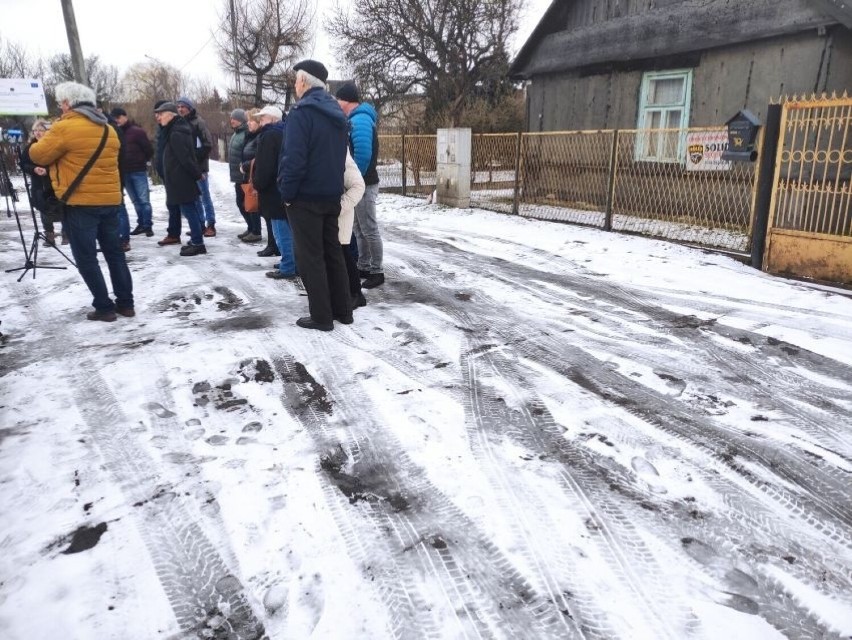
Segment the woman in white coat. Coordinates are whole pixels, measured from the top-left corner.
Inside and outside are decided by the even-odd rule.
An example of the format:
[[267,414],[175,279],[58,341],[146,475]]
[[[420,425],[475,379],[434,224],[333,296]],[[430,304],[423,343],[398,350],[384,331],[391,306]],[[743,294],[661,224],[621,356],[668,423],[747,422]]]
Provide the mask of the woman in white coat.
[[365,184],[361,174],[349,151],[347,151],[344,178],[344,192],[341,197],[341,209],[338,220],[339,234],[339,240],[342,248],[348,274],[353,310],[366,305],[366,300],[361,289],[361,281],[355,259],[350,250],[349,244],[351,242],[355,208],[362,198],[365,191]]

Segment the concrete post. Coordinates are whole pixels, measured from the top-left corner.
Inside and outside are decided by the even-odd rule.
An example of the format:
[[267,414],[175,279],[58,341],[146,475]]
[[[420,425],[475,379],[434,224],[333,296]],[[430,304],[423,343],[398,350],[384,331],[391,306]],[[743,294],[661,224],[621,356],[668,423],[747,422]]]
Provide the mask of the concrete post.
[[471,163],[471,128],[454,128],[450,129],[437,129],[437,203],[454,207],[467,209],[470,205]]

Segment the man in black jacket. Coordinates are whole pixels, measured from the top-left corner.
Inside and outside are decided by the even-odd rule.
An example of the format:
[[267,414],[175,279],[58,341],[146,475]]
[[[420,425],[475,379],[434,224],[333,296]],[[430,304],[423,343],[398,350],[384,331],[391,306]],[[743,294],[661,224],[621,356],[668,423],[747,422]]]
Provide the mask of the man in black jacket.
[[253,185],[259,193],[261,212],[264,217],[270,219],[274,238],[281,257],[277,270],[268,272],[266,276],[275,279],[294,279],[297,275],[291,230],[281,200],[277,185],[280,151],[282,146],[284,130],[283,113],[278,107],[267,105],[257,114],[261,127],[258,139],[253,178]]
[[182,116],[191,127],[193,138],[193,146],[197,161],[202,173],[202,177],[199,181],[200,199],[200,204],[206,225],[203,232],[205,237],[212,237],[216,235],[215,222],[215,212],[210,194],[208,178],[209,168],[209,158],[212,148],[212,137],[206,123],[197,113],[194,103],[188,97],[180,97],[176,103],[178,114]]
[[163,168],[167,205],[177,205],[188,222],[191,238],[189,243],[181,248],[180,256],[193,256],[207,253],[204,241],[202,215],[198,208],[199,190],[198,184],[202,177],[202,172],[195,158],[192,127],[178,113],[177,105],[167,102],[158,107],[155,112],[158,122],[164,129],[163,152]]
[[146,132],[131,119],[123,108],[117,107],[112,109],[110,115],[123,132],[124,158],[124,164],[123,185],[133,204],[137,215],[137,224],[135,228],[129,235],[139,235],[144,234],[148,237],[153,236],[152,224],[152,208],[150,202],[150,196],[147,171],[147,164],[153,155],[153,148]]
[[[163,239],[159,240],[157,244],[161,246],[172,245],[180,245],[181,242],[182,218],[179,206],[167,204],[168,218],[167,234]],[[165,175],[163,163],[165,140],[165,129],[160,121],[156,111],[160,106],[168,102],[167,100],[159,100],[154,105],[155,114],[155,119],[158,123],[158,127],[156,140],[155,163],[155,168],[159,177],[161,182],[165,183]]]
[[304,60],[293,66],[296,73],[295,91],[299,101],[288,114],[279,166],[278,185],[293,235],[297,268],[308,293],[310,316],[299,318],[296,324],[304,328],[332,331],[334,318],[345,325],[353,321],[347,271],[338,237],[338,216],[340,212],[340,201],[344,188],[344,173],[348,139],[346,118],[337,102],[324,88],[328,73],[324,65],[314,60]]

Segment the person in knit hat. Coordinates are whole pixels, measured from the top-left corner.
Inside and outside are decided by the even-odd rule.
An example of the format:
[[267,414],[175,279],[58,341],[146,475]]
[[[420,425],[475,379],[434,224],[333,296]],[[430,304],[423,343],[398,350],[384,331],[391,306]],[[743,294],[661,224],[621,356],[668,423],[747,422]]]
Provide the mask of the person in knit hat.
[[349,143],[352,155],[364,179],[366,189],[363,197],[355,208],[354,233],[358,249],[357,267],[360,275],[364,280],[363,287],[368,289],[383,285],[385,280],[383,269],[383,243],[376,215],[376,202],[379,190],[379,177],[377,171],[377,164],[379,147],[378,130],[378,114],[370,104],[362,102],[359,90],[353,82],[345,82],[336,92],[337,101],[350,122]]
[[245,193],[242,186],[246,178],[241,169],[243,151],[247,141],[248,119],[245,109],[237,108],[231,112],[229,122],[233,132],[228,145],[228,156],[230,179],[235,188],[236,204],[248,228],[237,236],[242,240],[249,236],[254,235],[251,220],[244,207]]
[[203,178],[199,181],[200,199],[200,207],[202,215],[203,236],[212,237],[216,236],[215,221],[216,223],[215,212],[210,194],[208,178],[209,168],[209,158],[212,147],[212,137],[205,121],[197,114],[195,104],[190,98],[183,96],[176,101],[177,112],[192,126],[196,158],[203,174]]

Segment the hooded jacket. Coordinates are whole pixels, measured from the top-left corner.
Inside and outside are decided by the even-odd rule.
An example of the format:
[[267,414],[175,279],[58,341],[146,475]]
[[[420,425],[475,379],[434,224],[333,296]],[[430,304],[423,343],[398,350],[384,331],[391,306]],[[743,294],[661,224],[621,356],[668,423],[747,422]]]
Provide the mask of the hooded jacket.
[[202,172],[197,162],[194,152],[194,137],[192,128],[186,120],[179,116],[175,116],[163,129],[163,158],[164,180],[166,191],[166,201],[168,206],[174,206],[194,201],[199,196],[199,189],[197,183],[202,177]]
[[197,113],[194,103],[189,99],[185,97],[180,97],[177,102],[185,105],[191,110],[183,119],[191,125],[195,154],[199,167],[203,173],[209,173],[209,158],[212,148],[212,137],[206,123]]
[[278,186],[282,202],[289,203],[297,201],[338,203],[344,190],[343,178],[348,139],[348,120],[335,99],[323,89],[316,87],[305,92],[302,98],[291,110],[286,120],[284,142],[282,146],[278,175]]
[[116,206],[123,202],[118,163],[120,144],[117,133],[107,123],[107,118],[92,105],[81,103],[63,115],[40,140],[29,148],[31,162],[48,168],[52,185],[57,197],[62,198],[66,190],[82,170],[99,146],[106,125],[108,136],[100,156],[69,199],[68,204],[74,206]]
[[341,198],[341,209],[338,219],[338,238],[341,245],[350,245],[354,223],[354,216],[355,208],[363,197],[365,190],[365,182],[351,154],[347,152],[344,176],[345,190]]
[[124,162],[124,171],[128,173],[133,172],[143,172],[147,171],[147,162],[153,157],[153,147],[146,132],[134,122],[129,120],[124,125],[120,127],[123,131],[124,137],[123,143],[125,148],[123,160]]
[[248,129],[248,125],[243,123],[235,129],[233,134],[229,142],[228,157],[230,177],[230,181],[239,185],[244,182],[244,176],[241,171],[242,155],[246,142],[246,136]]
[[284,120],[264,125],[259,131],[256,150],[252,183],[259,194],[260,206],[260,212],[265,218],[276,219],[285,219],[285,214],[278,191],[277,180],[279,165],[279,159],[284,136],[285,124]]
[[379,179],[376,167],[378,156],[378,130],[377,125],[378,115],[372,105],[365,103],[361,103],[349,113],[349,120],[351,125],[350,138],[350,146],[353,157],[364,179],[366,185],[378,184]]

